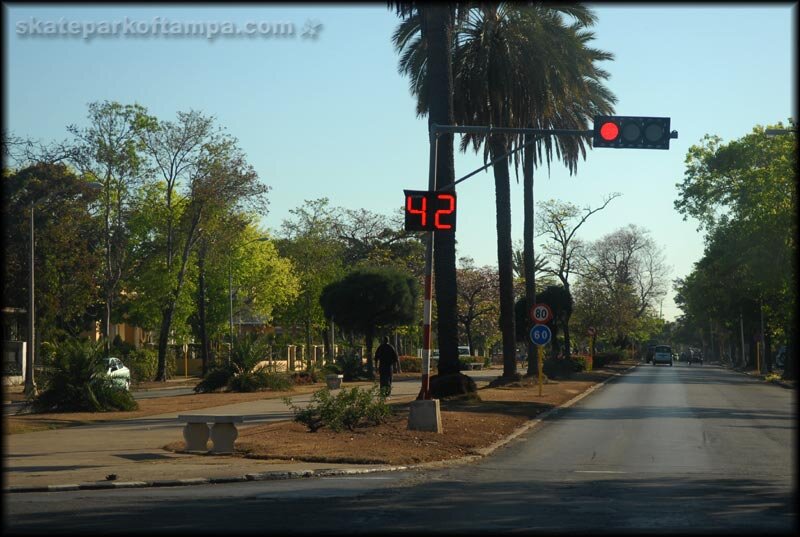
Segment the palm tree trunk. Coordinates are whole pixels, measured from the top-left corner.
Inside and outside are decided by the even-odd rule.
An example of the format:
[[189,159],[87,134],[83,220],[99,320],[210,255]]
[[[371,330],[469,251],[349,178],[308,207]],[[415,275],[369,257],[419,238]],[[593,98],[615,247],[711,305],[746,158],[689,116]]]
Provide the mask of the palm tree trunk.
[[[513,273],[513,261],[511,231],[510,181],[507,161],[503,160],[493,166],[495,181],[497,241],[500,302],[500,324],[503,346],[503,377],[510,378],[516,375],[516,352],[514,306]],[[504,135],[492,135],[489,142],[491,156],[493,160],[507,152],[507,144]]]
[[[454,14],[451,7],[445,4],[424,4],[419,7],[422,23],[422,27],[428,46],[429,114],[429,124],[454,125],[453,98],[453,83],[451,53]],[[434,279],[438,321],[437,330],[439,354],[438,375],[459,374],[456,270],[455,233],[436,233],[434,241]],[[453,134],[440,135],[438,147],[437,185],[449,184],[455,181],[453,142]]]
[[[524,209],[523,258],[525,283],[526,309],[528,313],[535,303],[536,291],[535,275],[534,226],[534,148],[532,144],[523,149],[523,169]],[[532,376],[537,374],[537,355],[535,346],[528,336],[526,339],[528,364],[527,375]],[[527,134],[523,141],[527,144],[533,140]],[[527,316],[528,320],[528,333],[534,324]]]

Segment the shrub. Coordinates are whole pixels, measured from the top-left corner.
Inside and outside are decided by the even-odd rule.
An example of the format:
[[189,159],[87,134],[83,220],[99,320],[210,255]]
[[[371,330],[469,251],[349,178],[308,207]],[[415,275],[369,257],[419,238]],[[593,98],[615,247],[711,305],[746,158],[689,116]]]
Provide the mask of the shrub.
[[132,381],[137,383],[154,379],[156,375],[158,358],[156,349],[141,348],[135,349],[129,353],[127,357],[123,360],[125,364],[131,371],[131,375]]
[[311,432],[315,432],[319,429],[326,426],[335,432],[339,432],[346,428],[351,431],[358,427],[377,425],[386,421],[391,414],[391,409],[386,403],[385,398],[377,385],[368,390],[363,390],[356,387],[341,390],[335,397],[327,387],[314,393],[308,406],[304,408],[296,407],[289,397],[283,399],[286,405],[291,407],[295,415],[294,420],[307,426]]
[[264,372],[264,387],[269,390],[276,391],[288,391],[292,389],[294,385],[293,379],[289,374],[282,372]]
[[135,410],[138,406],[129,391],[116,385],[106,374],[102,343],[94,343],[82,338],[66,340],[56,345],[52,366],[47,373],[41,376],[43,389],[39,395],[30,400],[29,404],[34,412],[86,411]]
[[610,352],[606,352],[596,353],[593,362],[593,368],[601,368],[610,363],[618,362],[623,356],[617,351],[612,351]]
[[558,378],[569,378],[574,372],[582,371],[585,367],[585,363],[576,359],[571,357],[572,358],[549,358],[544,361],[543,366],[543,373],[549,378],[557,379]]
[[351,381],[368,378],[360,357],[356,355],[344,355],[336,357],[336,364],[340,369],[344,381]]
[[218,390],[227,386],[234,373],[229,366],[225,365],[225,366],[216,367],[209,370],[204,378],[195,386],[194,391],[197,393],[208,393]]
[[399,357],[400,361],[400,367],[402,372],[421,372],[422,366],[422,359],[415,356],[404,355]]
[[195,393],[208,393],[223,389],[239,392],[250,392],[262,390],[283,391],[290,391],[295,384],[290,374],[281,372],[271,372],[263,368],[252,371],[242,371],[236,372],[232,366],[224,365],[211,369],[206,376],[194,388]]

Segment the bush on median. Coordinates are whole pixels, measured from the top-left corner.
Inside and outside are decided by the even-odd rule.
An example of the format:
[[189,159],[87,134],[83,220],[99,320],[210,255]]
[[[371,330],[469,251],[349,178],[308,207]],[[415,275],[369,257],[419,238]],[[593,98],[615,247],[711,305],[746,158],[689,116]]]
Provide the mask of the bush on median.
[[346,428],[351,431],[364,426],[377,425],[386,421],[391,415],[391,410],[377,385],[368,390],[363,390],[356,387],[341,390],[335,397],[327,387],[314,393],[308,406],[304,408],[299,407],[293,404],[290,398],[284,398],[284,403],[292,409],[295,415],[294,420],[307,426],[310,432],[314,432],[323,427],[328,427],[335,432],[339,432]]

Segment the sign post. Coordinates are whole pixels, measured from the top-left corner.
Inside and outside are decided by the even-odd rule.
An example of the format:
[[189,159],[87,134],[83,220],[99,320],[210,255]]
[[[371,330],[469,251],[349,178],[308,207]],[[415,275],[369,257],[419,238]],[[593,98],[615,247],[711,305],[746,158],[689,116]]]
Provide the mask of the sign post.
[[542,388],[543,380],[542,376],[543,370],[543,346],[550,342],[552,335],[551,329],[543,324],[537,324],[530,330],[530,337],[533,343],[538,346],[537,352],[538,358],[539,395],[540,397],[542,394]]

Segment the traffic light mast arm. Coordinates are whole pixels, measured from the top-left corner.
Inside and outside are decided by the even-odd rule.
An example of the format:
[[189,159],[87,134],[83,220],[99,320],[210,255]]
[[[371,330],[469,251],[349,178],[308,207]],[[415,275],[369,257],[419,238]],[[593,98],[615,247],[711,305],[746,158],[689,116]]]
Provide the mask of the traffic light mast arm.
[[[503,134],[522,134],[545,135],[571,135],[592,137],[594,130],[562,129],[543,129],[521,128],[490,127],[470,126],[444,126],[432,124],[431,129],[431,133],[437,137],[441,134],[449,133],[474,134],[490,134],[494,133]],[[537,142],[539,139],[535,139],[530,142],[523,144],[512,150],[496,158],[487,164],[479,168],[459,179],[453,182],[436,189],[437,191],[448,190],[460,183],[482,171],[507,158],[511,155]]]

